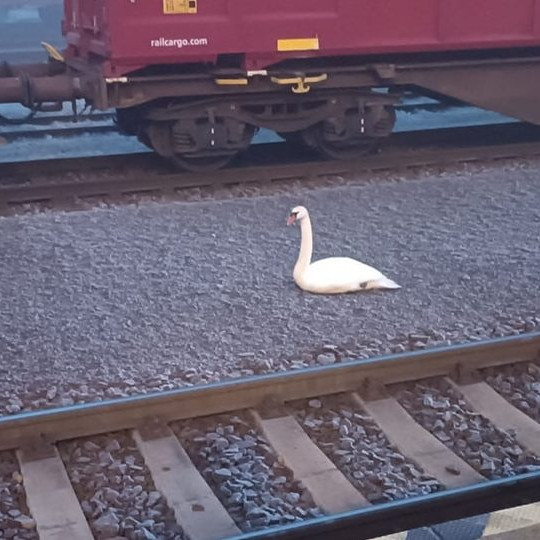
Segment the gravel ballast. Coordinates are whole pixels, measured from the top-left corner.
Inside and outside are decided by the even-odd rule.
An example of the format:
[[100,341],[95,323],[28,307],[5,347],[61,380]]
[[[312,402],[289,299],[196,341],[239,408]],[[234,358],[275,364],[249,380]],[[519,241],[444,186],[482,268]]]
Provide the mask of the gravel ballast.
[[517,441],[514,434],[497,428],[486,418],[473,410],[448,382],[440,378],[435,378],[411,384],[398,384],[390,388],[392,392],[402,405],[416,421],[481,474],[491,479],[540,470],[540,458],[523,448]]
[[176,522],[173,512],[160,492],[156,490],[155,486],[134,441],[127,433],[118,432],[109,435],[75,440],[59,444],[60,452],[84,513],[92,528],[94,535],[98,540],[119,537],[134,540],[186,540],[181,528]]
[[371,503],[385,502],[421,494],[426,494],[443,489],[439,482],[425,473],[393,447],[373,419],[362,410],[355,406],[344,396],[334,396],[326,398],[303,401],[294,403],[294,414],[305,430],[324,452]]
[[[0,296],[0,414],[118,396],[263,372],[298,368],[453,342],[532,331],[540,324],[540,282],[538,244],[540,233],[540,191],[535,163],[487,167],[470,173],[466,170],[411,181],[339,186],[331,189],[304,190],[292,187],[288,193],[241,199],[140,205],[80,212],[20,216],[0,219]],[[404,287],[399,291],[316,297],[298,290],[292,279],[292,269],[299,250],[299,229],[284,227],[289,208],[302,203],[311,211],[315,237],[315,258],[331,255],[352,256],[377,267]]]
[[269,444],[257,431],[246,416],[240,413],[232,416],[211,417],[173,424],[173,429],[192,460],[228,512],[242,530],[246,531],[290,523],[323,515],[314,503],[311,496],[301,483],[295,480],[290,470],[280,463]]
[[23,483],[23,479],[14,453],[10,452],[0,452],[0,539],[29,540],[38,540],[35,521],[30,513],[26,503],[26,498]]
[[540,365],[531,363],[514,365],[495,369],[488,369],[484,374],[487,382],[513,405],[532,418],[536,421],[540,423]]

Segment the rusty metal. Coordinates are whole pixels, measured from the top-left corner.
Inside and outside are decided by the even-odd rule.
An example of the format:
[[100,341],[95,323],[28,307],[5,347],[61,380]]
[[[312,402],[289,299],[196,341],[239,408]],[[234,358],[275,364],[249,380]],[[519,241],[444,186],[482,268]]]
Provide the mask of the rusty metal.
[[[359,59],[357,64],[347,67],[327,65],[322,65],[320,69],[327,73],[327,79],[318,83],[317,90],[370,88],[379,85],[397,86],[402,85],[414,85],[522,120],[540,123],[540,102],[537,98],[540,87],[540,56],[522,58],[457,60],[442,59],[428,62],[412,62],[398,59],[392,64],[368,64]],[[125,82],[112,82],[107,85],[107,100],[109,105],[115,107],[131,107],[165,97],[210,96],[228,96],[238,100],[250,94],[275,92],[276,88],[270,77],[287,77],[287,71],[268,70],[268,77],[254,77],[249,80],[249,84],[241,88],[219,85],[213,80],[220,74],[216,71],[191,75],[175,75],[144,77],[127,77]]]
[[[124,109],[141,105],[165,97],[213,96],[228,103],[247,104],[251,98],[260,101],[272,96],[271,103],[281,100],[285,104],[291,95],[286,88],[278,92],[272,79],[290,76],[291,69],[269,69],[267,75],[250,77],[247,85],[240,87],[216,84],[216,78],[238,76],[244,73],[227,70],[209,70],[193,74],[138,76],[106,80],[97,67],[78,60],[70,60],[67,66],[58,62],[16,66],[0,65],[0,103],[19,102],[28,106],[45,101],[63,101],[84,97],[97,108],[104,110],[113,107]],[[321,64],[318,73],[322,70],[327,74],[327,79],[317,83],[317,89],[305,95],[311,101],[314,93],[350,89],[367,89],[379,85],[399,86],[412,85],[529,122],[540,124],[540,102],[537,98],[540,92],[540,56],[508,58],[485,58],[466,60],[453,60],[445,57],[427,62],[413,62],[398,58],[392,63],[369,63],[360,59],[348,66],[335,66],[329,61]],[[304,77],[311,76],[305,64],[299,64]],[[265,123],[265,119],[254,118],[258,121]]]
[[16,76],[0,78],[0,103],[20,103],[30,108],[42,102],[59,101],[69,101],[76,99],[85,97],[85,93],[82,88],[80,79],[66,74],[62,75],[35,77],[22,73]]
[[0,63],[0,103],[20,103],[30,108],[36,108],[38,104],[45,102],[57,102],[70,101],[81,98],[86,98],[93,102],[98,102],[102,93],[102,82],[96,67],[75,62],[69,65],[52,60],[47,63],[12,65],[6,62]]
[[[51,489],[71,489],[54,444],[74,438],[92,436],[123,430],[136,429],[134,437],[137,442],[171,438],[170,422],[249,409],[254,417],[269,418],[287,416],[290,412],[288,405],[297,400],[355,391],[370,385],[375,388],[394,383],[414,381],[421,377],[446,376],[455,371],[458,364],[477,369],[534,361],[540,356],[540,332],[415,352],[390,355],[335,365],[247,378],[101,402],[83,404],[0,417],[0,450],[15,450],[29,490],[33,474],[42,475],[41,466],[49,467],[50,458],[55,458],[67,483],[61,483],[52,475]],[[235,536],[238,540],[253,540],[257,538],[362,540],[385,534],[532,502],[539,500],[540,471],[487,481],[476,480],[464,486],[422,496],[417,496],[306,520],[292,525],[276,526]],[[37,460],[34,471],[25,470],[24,465]],[[293,464],[291,473],[298,478]],[[170,471],[166,463],[161,470]],[[175,448],[182,448],[176,440]]]
[[366,91],[336,90],[331,91],[313,91],[305,98],[301,99],[291,94],[276,93],[268,94],[252,94],[241,97],[216,97],[185,101],[170,101],[121,112],[118,116],[119,126],[128,133],[133,130],[132,126],[138,126],[137,135],[144,134],[154,150],[162,156],[181,160],[181,167],[189,170],[216,169],[216,159],[221,167],[240,152],[248,148],[255,133],[255,126],[283,133],[314,129],[313,148],[325,147],[325,155],[345,157],[358,156],[367,142],[372,143],[372,138],[389,135],[396,119],[392,108],[398,100],[398,96]]
[[420,373],[423,377],[444,376],[450,374],[459,362],[479,369],[536,360],[540,353],[540,332],[523,335],[407,353],[397,354],[325,367],[310,368],[299,371],[259,376],[190,388],[87,404],[0,417],[0,450],[10,450],[18,447],[21,441],[31,440],[37,435],[52,443],[57,441],[137,427],[152,418],[158,418],[158,423],[229,412],[258,406],[263,395],[272,394],[278,403],[355,390],[362,386],[366,379],[377,380],[381,385],[416,380]]

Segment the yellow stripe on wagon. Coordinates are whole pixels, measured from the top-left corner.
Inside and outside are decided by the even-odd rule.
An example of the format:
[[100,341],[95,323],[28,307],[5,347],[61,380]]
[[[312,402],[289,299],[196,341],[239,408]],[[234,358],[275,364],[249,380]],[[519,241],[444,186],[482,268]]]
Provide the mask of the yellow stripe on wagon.
[[318,38],[301,38],[297,39],[277,39],[277,51],[296,51],[315,50],[319,50],[319,42]]
[[246,78],[232,78],[228,79],[222,78],[217,78],[216,80],[215,78],[215,83],[219,85],[248,85],[248,79]]

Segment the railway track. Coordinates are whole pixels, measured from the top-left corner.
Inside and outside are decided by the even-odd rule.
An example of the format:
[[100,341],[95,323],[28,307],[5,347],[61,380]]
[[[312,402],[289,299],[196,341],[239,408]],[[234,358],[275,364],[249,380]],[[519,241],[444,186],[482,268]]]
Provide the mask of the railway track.
[[[0,214],[7,215],[18,212],[21,207],[38,204],[47,208],[75,209],[94,201],[99,202],[110,199],[117,203],[134,196],[147,195],[174,197],[181,191],[193,187],[202,188],[237,184],[262,183],[291,180],[310,180],[335,176],[346,177],[374,172],[429,166],[444,166],[449,164],[540,156],[540,131],[538,127],[524,124],[503,124],[492,126],[480,126],[397,133],[386,142],[382,152],[349,161],[323,161],[308,151],[283,143],[256,144],[235,166],[218,172],[198,173],[183,173],[171,172],[151,153],[19,163],[0,163]],[[76,181],[51,179],[33,180],[37,171],[51,176],[70,172],[87,173],[107,171],[106,178],[83,178]]]
[[[402,354],[280,374],[274,374],[131,398],[26,413],[0,419],[0,451],[17,453],[16,469],[13,473],[24,485],[27,504],[41,539],[63,538],[92,539],[95,532],[88,523],[96,524],[90,508],[81,509],[78,485],[62,447],[68,440],[124,431],[137,448],[148,474],[171,508],[184,536],[191,539],[254,538],[366,539],[448,520],[496,511],[492,520],[493,539],[537,538],[539,533],[540,465],[529,465],[530,473],[515,467],[502,475],[494,474],[456,450],[456,446],[435,430],[428,430],[404,401],[399,386],[430,388],[430,381],[441,381],[459,397],[462,408],[470,407],[469,421],[492,423],[496,434],[512,439],[522,463],[538,461],[540,454],[540,414],[525,414],[485,381],[494,381],[498,370],[523,368],[534,374],[540,372],[540,332],[506,338]],[[201,437],[189,440],[185,426],[208,423],[216,415],[226,415],[248,425],[255,435],[243,439],[222,428],[211,438],[214,450],[229,458],[240,450],[226,440],[249,442],[248,449],[263,443],[267,456],[260,461],[254,450],[249,459],[256,463],[275,460],[285,469],[283,483],[300,482],[317,511],[293,523],[247,529],[227,504],[222,487],[233,473],[223,469],[209,473],[202,454],[192,447]],[[313,436],[312,427],[321,421],[322,402],[337,398],[354,410],[333,431],[352,440],[352,426],[362,422],[369,428],[354,444],[360,445],[378,429],[392,450],[385,470],[368,465],[365,474],[377,470],[382,484],[395,473],[390,465],[394,461],[422,471],[415,475],[427,494],[401,497],[386,501],[369,496],[367,488],[346,467],[347,452],[329,453],[327,443]],[[527,504],[528,518],[508,526],[508,512],[501,509]],[[245,486],[238,484],[239,500],[248,496]],[[96,478],[100,476],[99,466],[90,464]],[[255,494],[257,488],[255,479],[248,489]],[[447,404],[442,412],[450,414],[452,407]],[[79,465],[88,463],[78,453]],[[534,512],[536,523],[529,521]]]

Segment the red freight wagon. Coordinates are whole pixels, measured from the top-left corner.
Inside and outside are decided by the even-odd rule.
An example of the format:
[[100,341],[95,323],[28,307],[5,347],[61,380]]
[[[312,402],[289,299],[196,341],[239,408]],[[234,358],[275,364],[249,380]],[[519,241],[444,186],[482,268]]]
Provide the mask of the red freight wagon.
[[82,97],[97,109],[116,107],[119,129],[139,137],[144,143],[184,168],[220,167],[249,145],[257,128],[268,128],[335,158],[354,156],[372,146],[374,141],[390,134],[395,122],[394,105],[403,89],[412,88],[438,96],[443,95],[540,125],[540,0],[268,0],[65,0],[63,30],[68,47],[61,53],[48,48],[54,59],[46,66],[0,66],[0,102],[19,101],[31,107],[38,103]]
[[218,62],[223,55],[242,55],[242,66],[247,70],[261,69],[287,58],[411,52],[442,51],[468,49],[534,46],[540,45],[540,2],[533,0],[209,0],[66,0],[66,17],[64,28],[68,43],[82,56],[94,54],[107,59],[106,76],[118,76],[151,64],[187,62]]

